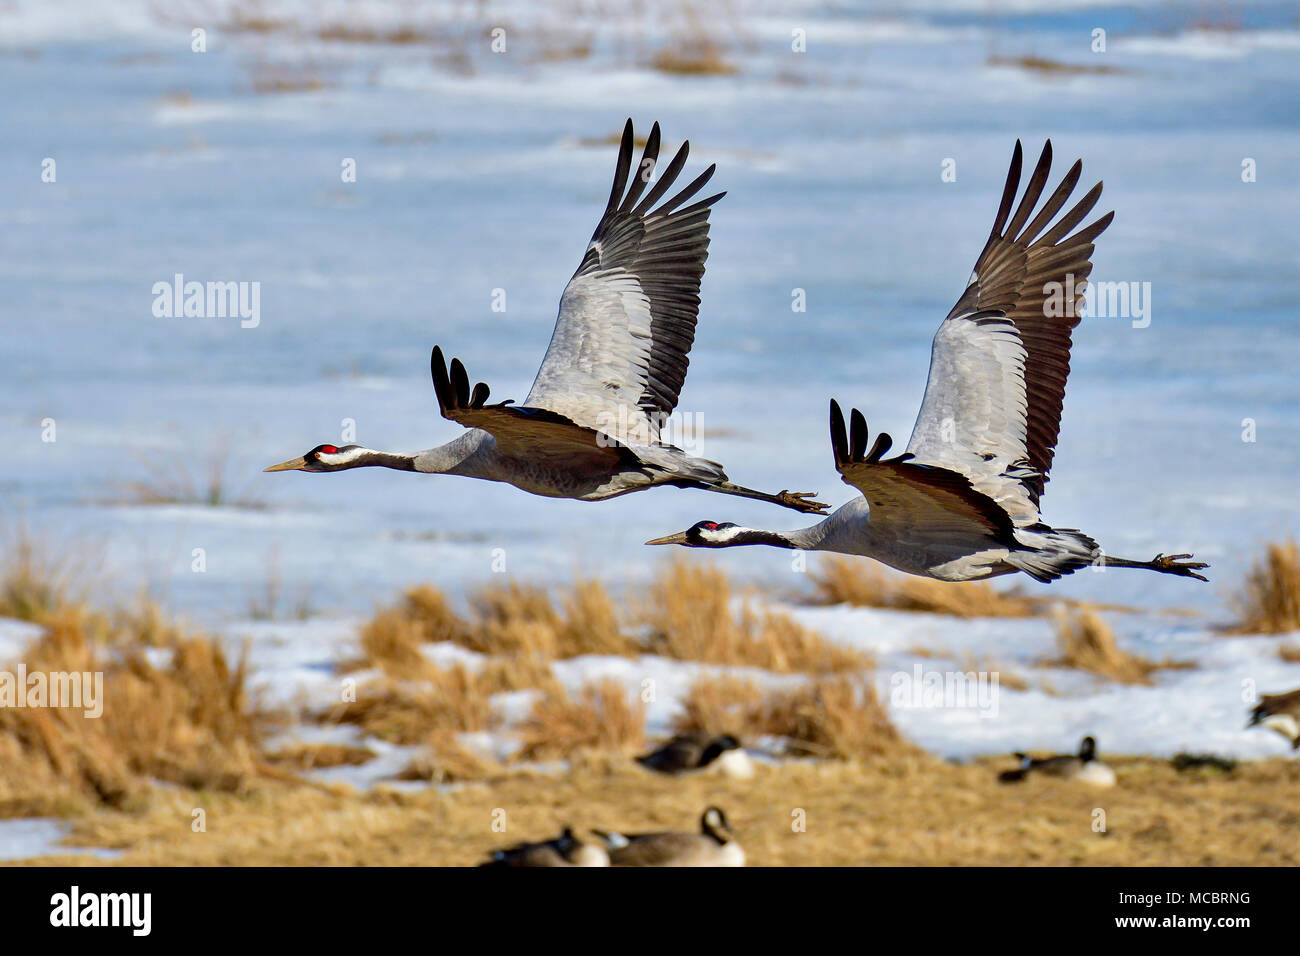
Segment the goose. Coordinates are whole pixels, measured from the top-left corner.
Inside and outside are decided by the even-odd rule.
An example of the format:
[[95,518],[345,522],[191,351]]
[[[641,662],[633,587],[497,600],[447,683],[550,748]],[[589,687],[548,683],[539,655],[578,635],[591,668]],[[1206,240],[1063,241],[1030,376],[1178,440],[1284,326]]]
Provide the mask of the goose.
[[730,734],[712,735],[701,730],[677,735],[653,752],[636,758],[637,762],[648,769],[668,774],[678,774],[708,768],[737,779],[747,779],[753,776],[753,765],[737,738]]
[[1247,727],[1262,726],[1275,731],[1289,741],[1293,749],[1300,749],[1300,688],[1289,692],[1275,695],[1263,695],[1258,704],[1253,710]]
[[571,827],[566,826],[559,836],[549,841],[533,843],[522,843],[493,852],[487,861],[478,866],[529,867],[561,867],[566,866],[589,867],[610,866],[609,856],[602,846],[577,839]]
[[1096,757],[1096,740],[1091,736],[1085,736],[1082,741],[1077,755],[1060,755],[1044,758],[1033,758],[1018,751],[1014,756],[1021,761],[1021,768],[1004,772],[998,778],[1003,782],[1018,782],[1033,772],[1102,787],[1111,787],[1117,782],[1114,770]]
[[1054,457],[1069,366],[1072,329],[1077,325],[1096,237],[1112,223],[1113,211],[1073,233],[1101,196],[1100,181],[1051,227],[1047,226],[1064,207],[1082,172],[1078,160],[1035,214],[1049,176],[1053,150],[1048,140],[1013,215],[1021,175],[1022,147],[1017,141],[994,225],[967,287],[933,338],[929,379],[906,453],[885,458],[893,440],[882,431],[869,446],[866,418],[854,408],[848,430],[839,403],[830,401],[830,431],[834,465],[844,482],[861,493],[816,525],[789,532],[753,529],[729,522],[701,521],[684,531],[648,541],[649,545],[719,548],[753,545],[867,556],[906,573],[947,581],[969,581],[1019,572],[1048,583],[1089,565],[1144,569],[1206,581],[1191,554],[1158,555],[1147,562],[1110,556],[1082,531],[1052,527],[1042,522],[1039,507]]
[[593,830],[605,843],[612,866],[673,867],[739,867],[745,864],[745,852],[734,839],[733,833],[723,811],[714,805],[705,810],[701,818],[699,833],[673,833],[623,834],[609,831]]
[[654,185],[650,179],[660,148],[660,125],[653,125],[635,176],[631,175],[634,139],[631,119],[624,128],[610,197],[577,270],[564,289],[551,342],[523,406],[510,400],[489,404],[490,388],[481,382],[473,386],[459,358],[448,364],[440,346],[432,350],[430,368],[441,415],[468,430],[447,444],[413,454],[381,452],[358,445],[319,444],[300,457],[267,467],[266,472],[299,471],[326,473],[373,466],[420,473],[453,475],[502,482],[538,496],[598,501],[662,485],[701,489],[766,501],[806,513],[820,514],[828,508],[810,493],[782,491],[774,495],[732,484],[721,464],[693,456],[659,439],[661,430],[678,403],[694,338],[709,239],[709,211],[726,193],[718,193],[681,208],[712,178],[714,165],[662,203],[686,162],[690,144],[685,142]]

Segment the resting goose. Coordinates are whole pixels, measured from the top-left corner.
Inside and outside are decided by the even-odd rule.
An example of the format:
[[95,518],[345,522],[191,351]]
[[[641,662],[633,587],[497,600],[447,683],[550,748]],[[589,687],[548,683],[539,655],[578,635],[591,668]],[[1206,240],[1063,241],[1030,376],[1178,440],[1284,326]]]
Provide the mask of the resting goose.
[[701,818],[699,833],[666,833],[626,834],[597,830],[592,831],[605,842],[609,855],[610,864],[615,866],[666,867],[740,867],[745,865],[745,854],[734,838],[732,830],[722,810],[715,806],[706,809]]
[[648,769],[672,775],[708,768],[737,779],[747,779],[753,776],[753,765],[737,738],[730,734],[712,735],[700,730],[677,735],[653,752],[636,758],[637,762]]
[[1274,695],[1263,695],[1259,703],[1251,713],[1251,719],[1246,727],[1263,726],[1275,731],[1289,741],[1293,749],[1300,749],[1300,689],[1285,693]]
[[1085,736],[1076,755],[1060,755],[1044,758],[1033,758],[1023,753],[1016,753],[1015,757],[1021,761],[1021,768],[1004,772],[998,776],[1002,782],[1017,782],[1022,780],[1032,772],[1108,788],[1116,783],[1115,771],[1096,757],[1096,740],[1091,736]]
[[576,838],[571,827],[565,827],[561,834],[553,840],[535,843],[523,843],[493,852],[490,858],[479,866],[533,867],[560,867],[567,866],[590,867],[610,866],[610,859],[603,847],[593,843],[584,842]]

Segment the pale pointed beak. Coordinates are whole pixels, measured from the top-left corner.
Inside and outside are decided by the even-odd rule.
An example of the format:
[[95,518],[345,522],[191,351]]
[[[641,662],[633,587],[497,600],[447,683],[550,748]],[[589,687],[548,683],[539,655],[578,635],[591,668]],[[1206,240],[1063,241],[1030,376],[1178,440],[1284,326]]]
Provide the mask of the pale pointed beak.
[[276,472],[292,470],[306,470],[306,460],[302,457],[291,460],[270,466],[264,469],[264,472]]
[[686,544],[687,540],[686,532],[681,532],[663,537],[650,540],[644,543],[648,545]]

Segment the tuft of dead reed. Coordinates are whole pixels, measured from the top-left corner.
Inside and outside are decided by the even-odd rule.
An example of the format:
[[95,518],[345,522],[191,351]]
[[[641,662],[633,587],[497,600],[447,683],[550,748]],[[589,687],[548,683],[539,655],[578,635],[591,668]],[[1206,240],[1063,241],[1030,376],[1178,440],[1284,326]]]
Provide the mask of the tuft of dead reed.
[[1113,631],[1103,618],[1091,610],[1066,611],[1063,607],[1054,610],[1058,658],[1050,663],[1055,666],[1076,668],[1122,683],[1150,685],[1153,672],[1162,669],[1177,669],[1195,666],[1189,663],[1166,660],[1154,662],[1140,655],[1127,652],[1119,648]]
[[1270,542],[1266,547],[1264,555],[1254,563],[1242,586],[1242,593],[1231,601],[1239,619],[1233,630],[1238,633],[1271,634],[1285,633],[1300,629],[1300,549],[1293,538],[1282,542]]
[[779,673],[857,672],[874,666],[869,655],[833,643],[802,627],[789,615],[772,611],[758,613],[745,606],[739,614],[732,612],[733,592],[727,576],[715,567],[678,560],[667,563],[652,586],[648,604],[641,614],[650,631],[648,651],[677,659],[725,665],[759,667]]
[[789,741],[794,752],[827,759],[849,760],[866,759],[894,754],[912,747],[904,742],[890,721],[869,679],[837,675],[814,680],[799,688],[770,695],[764,703],[759,722],[765,733],[783,736]]
[[630,753],[644,745],[645,705],[639,697],[632,698],[618,680],[606,679],[584,685],[576,699],[558,687],[541,695],[520,730],[521,747],[515,756],[521,760],[563,758],[585,751],[606,751]]
[[463,746],[452,731],[444,728],[432,732],[424,739],[424,751],[410,762],[396,777],[401,780],[446,783],[485,779],[500,770],[499,765],[483,758]]
[[55,554],[52,549],[37,540],[24,523],[5,529],[0,567],[0,617],[40,623],[53,612],[81,601],[83,596],[73,590],[72,579],[82,571],[72,553]]
[[673,730],[679,733],[702,732],[713,734],[740,734],[754,729],[754,714],[758,712],[764,699],[764,692],[753,680],[726,675],[701,677],[694,681],[681,702],[682,710],[673,721]]
[[673,725],[678,732],[699,731],[736,734],[748,739],[765,735],[784,737],[791,754],[838,760],[868,759],[912,749],[897,733],[868,678],[837,673],[813,678],[795,688],[763,692],[754,682],[727,676],[698,678],[683,700],[683,710]]
[[355,700],[342,702],[317,717],[325,724],[349,723],[359,726],[364,732],[394,744],[413,745],[424,742],[430,734],[441,731],[464,732],[488,729],[493,722],[489,695],[476,673],[461,665],[443,669],[430,666],[419,681],[401,681],[385,678],[365,683],[358,687]]
[[[47,616],[43,635],[25,652],[23,662],[28,674],[43,673],[52,687],[57,675],[81,675],[81,706],[0,708],[0,809],[35,810],[63,801],[127,807],[144,800],[153,780],[195,789],[242,792],[270,770],[261,758],[261,740],[273,717],[258,710],[248,696],[244,661],[231,664],[219,643],[203,637],[183,636],[172,640],[168,663],[155,665],[136,647],[120,651],[108,647],[94,623],[101,619],[81,607],[69,607]],[[97,702],[93,701],[96,674],[102,682]]]

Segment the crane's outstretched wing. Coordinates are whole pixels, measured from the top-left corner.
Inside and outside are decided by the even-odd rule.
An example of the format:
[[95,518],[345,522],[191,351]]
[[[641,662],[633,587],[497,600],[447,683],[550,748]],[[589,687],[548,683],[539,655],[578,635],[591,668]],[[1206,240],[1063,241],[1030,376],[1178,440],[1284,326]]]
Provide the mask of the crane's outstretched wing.
[[910,453],[884,459],[893,442],[888,434],[881,432],[868,451],[868,431],[864,417],[856,408],[851,411],[851,432],[846,431],[844,418],[837,402],[830,400],[830,433],[835,465],[845,483],[859,490],[869,503],[871,524],[887,526],[900,543],[916,542],[926,544],[945,539],[945,535],[978,529],[1008,544],[1014,544],[1014,526],[1009,515],[992,499],[976,490],[966,476],[955,471],[914,461]]
[[1093,240],[1112,222],[1113,211],[1070,235],[1095,205],[1103,190],[1100,181],[1048,230],[1048,224],[1064,207],[1080,176],[1082,164],[1077,160],[1035,216],[1050,171],[1052,151],[1048,140],[1013,215],[1011,210],[1019,186],[1023,149],[1017,141],[996,220],[966,289],[934,337],[928,385],[907,450],[919,461],[946,467],[969,477],[974,487],[999,503],[1019,525],[1033,524],[1053,460],[1070,360],[1071,336],[1092,267]]
[[671,198],[652,209],[674,184],[688,156],[689,143],[684,143],[656,183],[649,181],[660,147],[660,126],[654,124],[635,175],[631,175],[633,152],[632,120],[627,120],[609,201],[579,266],[562,294],[556,328],[526,404],[558,413],[578,423],[636,444],[657,442],[663,419],[675,409],[686,375],[698,315],[700,285],[707,255],[710,207],[726,194],[720,193],[679,209],[708,182],[716,167],[711,166]]
[[577,474],[585,470],[595,473],[612,472],[629,457],[627,448],[605,434],[578,424],[548,409],[515,405],[509,401],[488,405],[489,387],[481,382],[470,388],[468,375],[460,360],[453,358],[449,371],[441,349],[435,346],[431,358],[431,371],[442,417],[470,428],[481,428],[493,436],[502,455],[535,463],[553,463]]

